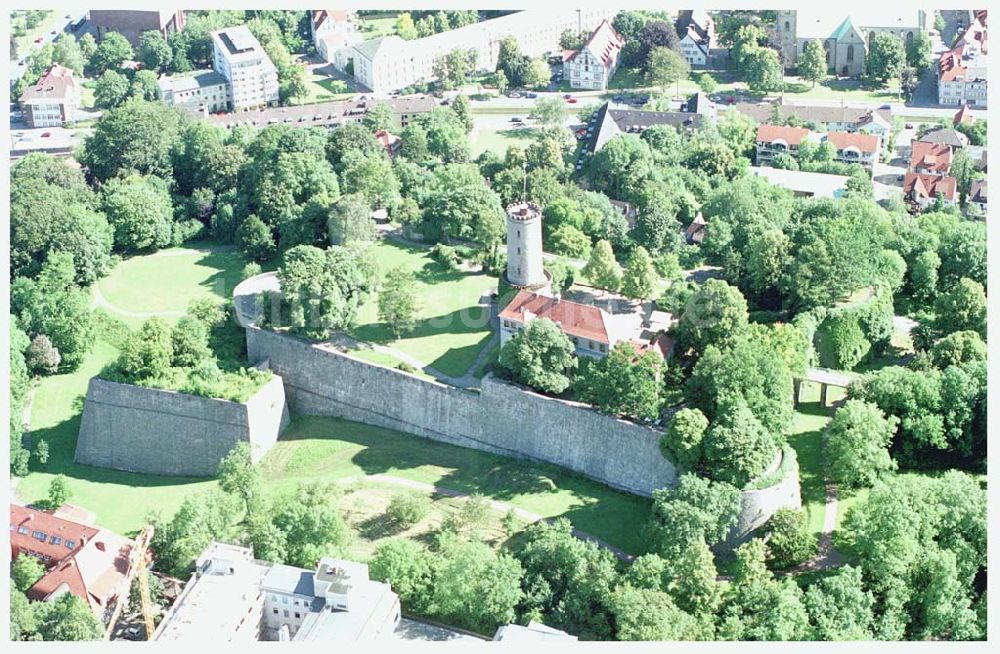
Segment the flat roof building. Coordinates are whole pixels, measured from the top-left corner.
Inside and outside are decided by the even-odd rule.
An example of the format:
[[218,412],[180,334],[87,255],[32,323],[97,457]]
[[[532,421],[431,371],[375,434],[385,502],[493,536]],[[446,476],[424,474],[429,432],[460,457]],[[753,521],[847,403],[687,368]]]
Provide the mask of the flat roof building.
[[749,170],[752,175],[764,178],[771,184],[790,190],[797,196],[804,197],[817,197],[838,198],[843,195],[849,177],[840,175],[782,169],[771,167],[751,167]]
[[231,107],[230,85],[222,75],[212,70],[203,70],[189,74],[170,77],[166,76],[161,77],[158,82],[163,102],[169,106],[180,106],[200,115],[228,111]]
[[214,70],[221,75],[229,82],[232,108],[236,111],[243,111],[264,106],[275,106],[279,99],[277,70],[257,39],[244,24],[212,32]]

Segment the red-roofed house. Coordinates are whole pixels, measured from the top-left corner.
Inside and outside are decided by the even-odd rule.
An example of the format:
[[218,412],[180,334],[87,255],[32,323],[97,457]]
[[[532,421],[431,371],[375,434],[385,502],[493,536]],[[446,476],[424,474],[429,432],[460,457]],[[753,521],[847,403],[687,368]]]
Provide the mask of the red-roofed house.
[[956,127],[961,124],[971,124],[975,122],[975,118],[969,109],[968,105],[963,105],[954,116],[953,123]]
[[387,154],[391,157],[395,156],[401,146],[401,138],[383,129],[375,133],[375,137],[385,150]]
[[947,175],[950,170],[952,159],[952,148],[947,144],[922,142],[914,140],[911,144],[910,172],[935,175]]
[[21,554],[37,558],[46,568],[46,574],[27,591],[28,598],[35,601],[49,601],[68,591],[86,601],[96,615],[101,616],[118,597],[128,592],[127,579],[133,542],[121,536],[97,527],[72,521],[62,516],[71,512],[61,510],[54,513],[34,508],[10,504],[10,531],[12,560]]
[[757,166],[770,165],[777,154],[787,154],[797,158],[799,146],[803,140],[812,138],[810,129],[769,124],[760,124],[757,129],[756,144]]
[[953,205],[956,201],[957,181],[955,177],[909,172],[904,175],[903,191],[905,199],[917,206],[922,210],[934,205],[939,195],[945,204]]
[[505,344],[530,322],[536,318],[546,318],[554,322],[573,342],[578,355],[597,357],[604,357],[617,340],[609,328],[609,315],[598,307],[547,296],[522,289],[499,315],[500,325],[501,345]]
[[75,119],[75,115],[80,105],[80,87],[76,82],[70,69],[54,64],[36,82],[25,89],[19,99],[25,122],[32,128],[60,126]]
[[621,51],[625,40],[611,25],[607,20],[603,20],[591,34],[580,50],[565,60],[564,66],[565,72],[564,76],[569,82],[571,88],[584,89],[606,89],[608,83],[618,66]]
[[826,136],[826,140],[836,148],[835,160],[844,163],[856,163],[861,165],[870,172],[879,159],[880,141],[877,136],[858,132],[854,133],[831,131]]

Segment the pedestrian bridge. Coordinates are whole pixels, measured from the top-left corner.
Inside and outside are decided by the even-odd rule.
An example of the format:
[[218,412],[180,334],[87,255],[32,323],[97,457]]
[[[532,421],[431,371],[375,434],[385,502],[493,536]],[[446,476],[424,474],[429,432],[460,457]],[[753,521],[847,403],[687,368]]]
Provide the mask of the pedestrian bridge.
[[820,368],[809,368],[803,376],[794,380],[794,402],[796,407],[798,406],[802,381],[814,383],[820,385],[820,407],[827,407],[828,388],[832,386],[846,389],[862,376],[851,372]]

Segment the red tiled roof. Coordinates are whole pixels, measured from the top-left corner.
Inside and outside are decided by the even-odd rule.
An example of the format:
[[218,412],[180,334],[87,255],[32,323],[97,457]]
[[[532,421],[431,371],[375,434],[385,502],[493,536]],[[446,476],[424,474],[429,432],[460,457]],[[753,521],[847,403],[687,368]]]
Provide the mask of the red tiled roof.
[[839,150],[851,147],[856,148],[862,152],[869,153],[874,153],[878,151],[879,138],[873,135],[862,133],[832,132],[827,133],[827,140],[831,143]]
[[971,124],[975,121],[975,117],[972,115],[968,105],[963,105],[954,116],[953,123],[956,126],[963,123],[967,123]]
[[39,99],[59,99],[66,100],[76,87],[76,82],[70,69],[54,64],[40,77],[36,83],[27,87],[20,97],[20,102],[24,102]]
[[[49,512],[11,504],[11,544],[12,556],[31,552],[49,557],[48,572],[26,592],[30,600],[43,601],[57,591],[65,590],[87,601],[92,609],[99,612],[118,592],[129,569],[132,541],[111,532],[56,516]],[[39,532],[46,534],[45,542],[33,535]],[[27,528],[27,534],[18,533],[21,527]],[[72,549],[65,546],[68,541],[75,545]]]
[[938,143],[928,143],[914,140],[911,144],[911,152],[910,169],[914,171],[919,168],[932,170],[936,172],[947,173],[950,169],[952,158],[952,149],[949,145]]
[[803,139],[807,138],[810,133],[810,130],[803,128],[784,126],[769,124],[762,124],[758,126],[756,138],[757,142],[771,143],[779,140],[783,141],[789,145],[799,145]]
[[527,324],[531,318],[547,318],[558,324],[563,332],[570,335],[610,345],[610,338],[604,320],[603,312],[599,308],[566,300],[557,299],[521,289],[515,297],[500,314],[500,319],[510,320],[522,324]]
[[944,82],[949,82],[965,78],[967,70],[962,64],[962,52],[963,48],[961,46],[955,49],[947,51],[941,54],[938,64],[939,70],[939,81]]
[[[10,533],[12,556],[16,557],[17,553],[31,551],[50,557],[53,561],[59,561],[68,556],[86,540],[92,539],[98,532],[97,528],[57,517],[51,513],[27,507],[10,504],[10,523],[14,528]],[[46,535],[45,542],[33,536],[33,532],[40,532]],[[67,542],[73,542],[74,550],[67,547]],[[28,531],[23,534],[19,532],[22,527]],[[53,543],[53,536],[57,542]]]
[[321,26],[328,18],[336,22],[343,22],[349,19],[349,12],[346,10],[331,10],[312,10],[312,18],[314,30],[320,28]]
[[940,193],[947,200],[954,202],[957,185],[957,181],[955,177],[909,172],[904,175],[903,191],[906,197],[915,199],[919,198],[934,199]]
[[[600,59],[605,66],[610,65],[624,46],[624,39],[605,18],[591,34],[580,51],[587,49]],[[571,56],[563,61],[572,61],[577,55],[579,51]]]

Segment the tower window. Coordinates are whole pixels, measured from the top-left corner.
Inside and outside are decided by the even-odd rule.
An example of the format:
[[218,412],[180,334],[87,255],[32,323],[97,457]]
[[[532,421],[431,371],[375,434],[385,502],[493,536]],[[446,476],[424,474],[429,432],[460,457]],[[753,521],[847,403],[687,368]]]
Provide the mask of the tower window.
[[789,31],[790,31],[790,23],[789,21],[785,21],[784,28],[786,32]]
[[517,249],[517,253],[519,254],[521,253],[521,249],[518,245]]

